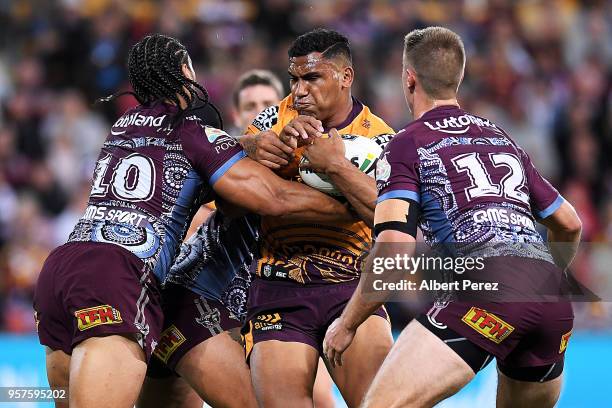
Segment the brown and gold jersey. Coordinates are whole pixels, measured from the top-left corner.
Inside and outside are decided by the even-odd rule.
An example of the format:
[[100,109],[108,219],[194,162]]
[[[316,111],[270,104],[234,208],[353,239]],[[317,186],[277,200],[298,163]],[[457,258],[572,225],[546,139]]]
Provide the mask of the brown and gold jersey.
[[[351,223],[335,224],[324,223],[316,224],[297,223],[270,217],[262,217],[259,250],[259,259],[254,266],[257,275],[264,278],[277,279],[289,279],[304,284],[338,283],[353,280],[358,278],[364,254],[370,248],[371,238],[371,230],[363,221]],[[336,127],[340,135],[346,134],[363,136],[374,139],[383,146],[390,140],[394,132],[383,120],[372,113],[369,108],[353,98],[353,109],[345,121]],[[271,130],[278,134],[298,113],[293,107],[291,94],[275,106],[269,107],[257,116],[247,130],[247,134],[255,134],[262,131]],[[297,165],[301,157],[301,149],[296,149],[295,160],[280,173],[286,177],[297,177]]]

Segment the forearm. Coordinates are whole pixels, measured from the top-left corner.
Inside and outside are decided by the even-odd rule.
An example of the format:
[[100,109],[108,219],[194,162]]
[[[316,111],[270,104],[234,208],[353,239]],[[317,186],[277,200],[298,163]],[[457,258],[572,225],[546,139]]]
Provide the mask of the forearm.
[[327,173],[333,183],[336,187],[347,199],[361,219],[369,226],[373,226],[374,217],[374,213],[377,197],[376,183],[374,179],[361,171],[345,159],[332,167]]
[[287,181],[275,175],[267,168],[248,158],[244,158],[235,164],[214,184],[213,188],[218,195],[230,203],[244,208],[251,212],[264,216],[289,218],[296,221],[316,223],[321,222],[348,222],[353,221],[353,217],[347,208],[337,200],[301,183]]
[[297,182],[283,180],[283,182],[277,185],[275,194],[278,198],[277,204],[281,207],[277,210],[280,218],[282,218],[294,221],[307,222],[341,223],[355,221],[348,208],[337,200],[312,188]]
[[384,299],[380,300],[377,295],[377,301],[367,301],[364,295],[364,289],[368,288],[368,283],[366,282],[369,278],[366,274],[362,274],[358,285],[343,312],[341,318],[348,329],[355,330],[370,316],[384,304]]
[[252,134],[246,134],[244,135],[240,135],[235,137],[243,148],[246,154],[252,159],[256,160],[255,154],[257,147],[256,135]]
[[[389,290],[378,291],[374,293],[375,281],[381,280],[387,283],[399,282],[406,277],[405,273],[395,262],[392,267],[375,273],[375,265],[387,265],[386,259],[395,259],[398,255],[411,257],[415,256],[415,246],[416,240],[411,236],[405,233],[393,230],[384,230],[379,235],[375,244],[365,262],[358,286],[343,312],[341,317],[345,326],[350,329],[355,329],[382,305],[386,302],[391,294]],[[371,299],[367,299],[365,294],[370,292]]]
[[549,228],[547,236],[548,245],[551,255],[552,255],[556,265],[565,270],[571,263],[577,253],[581,235],[581,231],[569,231],[553,230]]
[[559,208],[551,215],[545,219],[539,221],[548,228],[548,237],[547,235],[548,246],[556,264],[561,268],[565,269],[570,265],[577,252],[582,230],[582,224],[574,208],[567,202],[563,202]]

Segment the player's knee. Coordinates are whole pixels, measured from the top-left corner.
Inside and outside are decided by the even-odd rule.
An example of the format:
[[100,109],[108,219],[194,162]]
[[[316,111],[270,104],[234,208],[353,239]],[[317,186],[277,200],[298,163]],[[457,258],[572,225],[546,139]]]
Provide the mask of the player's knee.
[[562,376],[560,375],[551,380],[542,382],[528,381],[520,381],[509,378],[504,375],[499,375],[498,384],[497,406],[500,408],[510,408],[516,406],[518,402],[522,406],[529,408],[533,407],[541,408],[554,407],[559,399],[562,381]]
[[422,407],[427,406],[415,395],[403,394],[399,392],[392,392],[380,393],[372,393],[368,392],[359,406],[362,408],[378,408],[415,407]]

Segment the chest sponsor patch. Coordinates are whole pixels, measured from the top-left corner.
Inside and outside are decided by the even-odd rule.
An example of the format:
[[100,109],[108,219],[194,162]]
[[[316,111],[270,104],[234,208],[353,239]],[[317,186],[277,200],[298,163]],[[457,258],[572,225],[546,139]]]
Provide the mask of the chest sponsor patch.
[[100,325],[117,324],[123,323],[120,312],[110,305],[101,305],[93,307],[79,310],[76,310],[74,314],[77,320],[78,328],[81,332]]
[[473,307],[463,316],[462,321],[482,335],[495,343],[499,344],[513,332],[515,328],[497,316],[483,309]]
[[162,332],[159,342],[156,347],[153,354],[166,364],[170,357],[178,348],[182,344],[186,341],[185,336],[180,332],[176,326],[172,325]]

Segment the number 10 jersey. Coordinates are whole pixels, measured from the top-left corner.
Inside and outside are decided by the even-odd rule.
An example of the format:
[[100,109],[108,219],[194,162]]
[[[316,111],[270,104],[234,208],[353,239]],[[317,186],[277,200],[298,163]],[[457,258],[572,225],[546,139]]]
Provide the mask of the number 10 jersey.
[[171,123],[177,112],[176,106],[158,102],[148,106],[139,106],[127,112],[117,120],[103,146],[96,165],[87,209],[69,237],[69,241],[87,241],[112,243],[121,246],[140,258],[163,284],[194,215],[201,203],[214,199],[212,186],[232,165],[246,155],[236,140],[220,130],[206,126],[195,116],[187,116],[175,125]]

